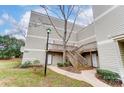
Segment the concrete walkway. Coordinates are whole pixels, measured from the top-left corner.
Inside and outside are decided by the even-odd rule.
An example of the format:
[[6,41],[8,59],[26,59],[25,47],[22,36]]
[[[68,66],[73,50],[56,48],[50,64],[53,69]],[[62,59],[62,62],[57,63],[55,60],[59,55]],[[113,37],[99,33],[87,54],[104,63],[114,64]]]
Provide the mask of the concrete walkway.
[[94,86],[95,87],[110,87],[110,86],[102,82],[95,77],[96,70],[95,69],[91,70],[87,70],[83,71],[82,72],[81,74],[73,73],[63,70],[55,66],[48,66],[48,68],[56,72],[71,78],[76,79],[82,81],[84,81]]

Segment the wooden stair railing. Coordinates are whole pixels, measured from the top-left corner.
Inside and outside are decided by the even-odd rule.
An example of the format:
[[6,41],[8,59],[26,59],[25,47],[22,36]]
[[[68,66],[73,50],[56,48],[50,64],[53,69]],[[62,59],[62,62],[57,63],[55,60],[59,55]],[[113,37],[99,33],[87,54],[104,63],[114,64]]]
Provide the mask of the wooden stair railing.
[[89,44],[93,44],[97,42],[95,41],[81,45],[78,47],[73,49],[72,51],[76,51],[80,53],[81,52],[83,51],[83,47]]
[[78,62],[80,62],[80,64],[85,65],[89,64],[88,63],[86,59],[87,58],[84,58],[81,54],[77,52],[73,52],[73,53],[77,58]]
[[78,62],[75,61],[77,61],[76,58],[74,58],[73,54],[69,51],[67,51],[67,57],[70,62],[75,69],[77,70],[78,68]]
[[67,57],[73,66],[74,67],[77,69],[80,67],[78,66],[82,66],[82,67],[86,65],[87,65],[87,60],[77,52],[71,51],[67,51]]

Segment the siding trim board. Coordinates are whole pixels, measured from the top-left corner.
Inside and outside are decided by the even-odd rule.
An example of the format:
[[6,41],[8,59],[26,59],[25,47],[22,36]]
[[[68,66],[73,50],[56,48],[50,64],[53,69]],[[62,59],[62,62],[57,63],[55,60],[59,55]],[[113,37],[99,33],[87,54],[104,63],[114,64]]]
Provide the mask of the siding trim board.
[[120,34],[122,35],[119,35],[111,38],[117,40],[121,40],[124,39],[124,34]]

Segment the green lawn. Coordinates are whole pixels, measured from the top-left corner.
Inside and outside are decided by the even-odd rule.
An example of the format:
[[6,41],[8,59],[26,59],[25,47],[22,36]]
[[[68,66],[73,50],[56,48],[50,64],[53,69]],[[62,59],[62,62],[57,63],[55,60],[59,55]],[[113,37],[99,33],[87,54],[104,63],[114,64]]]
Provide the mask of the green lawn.
[[67,77],[54,72],[48,69],[47,75],[45,78],[43,75],[43,68],[39,67],[36,68],[36,70],[33,68],[28,68],[24,69],[17,67],[20,65],[20,61],[18,60],[5,60],[7,61],[0,60],[0,86],[9,86],[13,87],[11,86],[24,87],[36,87],[40,86],[45,87],[60,87],[58,86],[67,87],[91,87],[91,85],[85,82],[72,79]]

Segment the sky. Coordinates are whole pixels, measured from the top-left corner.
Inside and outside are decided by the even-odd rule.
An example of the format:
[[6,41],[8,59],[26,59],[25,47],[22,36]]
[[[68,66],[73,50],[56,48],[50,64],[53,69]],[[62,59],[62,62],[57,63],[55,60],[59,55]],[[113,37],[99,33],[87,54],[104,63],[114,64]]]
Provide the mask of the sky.
[[[20,39],[24,39],[24,35],[27,33],[28,23],[29,25],[30,14],[31,10],[42,13],[44,13],[44,11],[40,6],[36,5],[15,5],[17,6],[13,5],[0,5],[0,35],[8,35],[6,34],[12,35],[17,38]],[[82,26],[86,26],[91,23],[92,23],[93,19],[92,9],[91,6],[82,6],[82,8],[83,12],[81,13],[80,14],[77,19],[76,23],[82,25]],[[54,7],[56,6],[49,6],[49,8],[55,11]],[[55,16],[56,17],[54,13],[51,13],[49,12],[51,16]],[[69,21],[72,21],[74,19],[73,16],[72,16]]]

